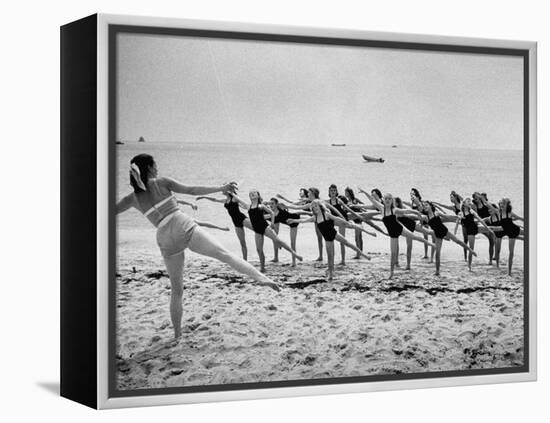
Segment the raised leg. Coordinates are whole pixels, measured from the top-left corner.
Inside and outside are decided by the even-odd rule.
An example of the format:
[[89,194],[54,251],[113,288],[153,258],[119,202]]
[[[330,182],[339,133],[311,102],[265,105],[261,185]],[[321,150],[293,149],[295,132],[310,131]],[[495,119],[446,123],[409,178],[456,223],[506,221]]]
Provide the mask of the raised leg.
[[343,248],[347,247],[353,250],[362,257],[367,258],[365,259],[370,260],[370,257],[365,254],[354,245],[341,235],[337,233],[335,240],[339,242]]
[[271,279],[261,273],[249,263],[239,258],[228,251],[209,234],[199,228],[195,228],[189,244],[189,249],[192,251],[205,256],[214,258],[222,262],[227,264],[237,271],[250,277],[260,284],[279,290],[278,285],[274,283]]
[[435,244],[432,243],[428,240],[427,235],[423,238],[409,231],[407,228],[403,227],[402,232],[402,236],[404,236],[420,242],[424,242],[427,246],[431,246],[435,247]]
[[288,251],[300,261],[304,259],[299,255],[285,242],[278,237],[272,229],[268,227],[265,231],[265,236],[266,236],[271,239],[275,242],[281,247]]

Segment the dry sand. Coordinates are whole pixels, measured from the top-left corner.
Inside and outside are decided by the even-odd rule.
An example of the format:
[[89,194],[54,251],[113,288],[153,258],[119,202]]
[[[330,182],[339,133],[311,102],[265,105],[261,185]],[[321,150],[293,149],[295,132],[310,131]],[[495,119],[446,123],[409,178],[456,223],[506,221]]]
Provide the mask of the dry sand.
[[513,277],[507,277],[505,263],[499,269],[478,263],[469,273],[463,261],[442,261],[442,277],[434,277],[434,266],[416,259],[412,271],[398,270],[393,280],[387,281],[389,259],[387,254],[374,255],[371,262],[350,260],[346,267],[337,267],[335,280],[329,283],[324,280],[326,266],[308,261],[293,269],[287,264],[269,264],[267,274],[285,286],[280,293],[253,284],[224,265],[189,253],[186,269],[184,299],[183,338],[174,342],[169,313],[170,284],[161,261],[146,259],[120,263],[117,278],[117,356],[119,389],[152,388],[356,376],[512,367],[523,365],[523,273],[518,265]]

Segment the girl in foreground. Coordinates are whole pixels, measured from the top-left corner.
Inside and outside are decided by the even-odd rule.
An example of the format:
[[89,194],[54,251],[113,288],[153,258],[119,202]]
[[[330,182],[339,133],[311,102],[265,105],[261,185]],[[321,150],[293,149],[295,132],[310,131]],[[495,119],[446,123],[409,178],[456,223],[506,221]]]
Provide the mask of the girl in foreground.
[[440,276],[440,267],[441,249],[443,240],[449,240],[454,242],[461,246],[475,256],[477,255],[471,248],[453,234],[449,232],[447,227],[442,223],[442,216],[449,218],[454,218],[454,216],[448,215],[443,215],[437,211],[435,205],[427,201],[423,201],[423,210],[427,216],[425,218],[428,224],[434,233],[436,249],[435,250],[435,262],[436,270],[435,275]]
[[[457,192],[453,190],[450,194],[450,198],[451,206],[448,206],[434,201],[433,204],[443,209],[449,210],[454,212],[457,217],[460,212],[463,199]],[[462,231],[464,244],[468,242],[468,237],[464,226],[462,226]],[[464,261],[467,261],[467,257],[468,249],[464,247]]]
[[244,228],[245,226],[252,231],[252,226],[246,215],[245,215],[239,210],[240,205],[231,192],[225,192],[226,198],[225,200],[207,196],[199,196],[195,199],[198,200],[205,199],[213,202],[222,203],[226,209],[233,223],[237,237],[239,241],[241,248],[243,259],[247,261],[247,247]]
[[391,257],[390,274],[389,279],[393,278],[394,268],[397,262],[399,236],[403,235],[408,238],[422,242],[430,246],[435,247],[435,245],[427,240],[414,234],[397,221],[398,216],[414,215],[421,219],[421,214],[418,210],[396,208],[394,205],[394,200],[392,195],[388,193],[384,195],[381,202],[377,201],[373,196],[361,190],[369,199],[374,206],[379,210],[383,217],[383,222],[391,239],[390,245]]
[[197,253],[220,260],[253,279],[260,285],[268,286],[278,292],[279,286],[248,263],[235,256],[218,243],[213,237],[197,225],[195,221],[180,210],[173,193],[197,195],[226,191],[232,191],[236,189],[236,184],[232,182],[218,187],[192,186],[186,186],[173,179],[165,177],[158,177],[158,169],[153,157],[147,154],[141,154],[134,157],[130,162],[130,183],[134,191],[121,199],[116,205],[117,215],[133,207],[142,213],[157,229],[157,242],[162,254],[171,281],[171,291],[170,312],[176,339],[181,336],[182,303],[183,289],[184,252],[186,248]]
[[302,262],[303,258],[295,252],[296,251],[278,237],[278,236],[269,225],[266,220],[265,215],[272,216],[272,212],[268,207],[264,205],[260,193],[256,190],[249,191],[250,205],[245,202],[236,195],[233,196],[241,205],[244,208],[248,208],[248,218],[255,233],[255,239],[257,252],[260,260],[260,271],[265,273],[265,255],[263,250],[264,242],[264,236],[266,236],[272,240],[278,245],[290,252],[292,256]]
[[324,238],[326,246],[328,266],[328,270],[327,279],[332,282],[334,270],[334,241],[338,241],[342,246],[346,246],[359,254],[360,256],[370,260],[370,257],[365,254],[336,231],[335,224],[346,226],[355,229],[361,228],[364,232],[375,236],[375,234],[370,233],[357,225],[347,221],[330,213],[326,205],[320,199],[316,199],[311,202],[311,210],[313,214],[311,217],[299,219],[289,219],[289,223],[299,223],[314,222],[316,226]]
[[[348,201],[348,206],[352,211],[356,212],[360,212],[362,210],[358,206],[364,204],[360,200],[356,198],[355,194],[352,188],[346,187],[344,192],[346,197]],[[355,229],[355,244],[359,250],[363,251],[363,242],[362,231],[359,229]],[[363,219],[356,217],[353,220],[354,223],[361,226]],[[359,259],[361,255],[357,254],[353,259]]]
[[[516,225],[512,220],[519,220],[524,221],[524,219],[512,212],[512,206],[509,198],[504,198],[499,201],[499,214],[500,218],[499,225],[504,233],[504,236],[508,236],[509,240],[509,250],[508,271],[508,275],[512,276],[512,268],[515,244],[517,238],[518,239],[523,240],[524,230]],[[502,238],[497,238],[496,245],[496,256],[495,258],[498,268],[499,264]]]
[[454,232],[456,234],[459,223],[463,225],[467,236],[469,248],[468,261],[468,267],[471,272],[471,269],[473,252],[475,245],[475,237],[479,232],[477,222],[481,223],[485,230],[490,233],[490,236],[494,238],[494,234],[492,230],[490,230],[486,224],[473,209],[473,205],[470,199],[468,198],[462,202],[460,214],[459,213]]

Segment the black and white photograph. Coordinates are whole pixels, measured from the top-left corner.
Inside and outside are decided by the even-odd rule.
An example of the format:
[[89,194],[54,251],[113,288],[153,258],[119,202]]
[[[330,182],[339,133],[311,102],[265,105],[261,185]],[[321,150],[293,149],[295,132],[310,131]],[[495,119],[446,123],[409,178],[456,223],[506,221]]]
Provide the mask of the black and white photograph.
[[189,390],[282,386],[523,372],[528,367],[526,305],[528,242],[528,141],[525,134],[525,57],[513,50],[408,46],[404,43],[330,42],[320,39],[173,33],[123,28],[110,33],[112,89],[110,148],[113,153],[115,245],[114,276],[111,282],[113,391],[121,395],[177,388]]

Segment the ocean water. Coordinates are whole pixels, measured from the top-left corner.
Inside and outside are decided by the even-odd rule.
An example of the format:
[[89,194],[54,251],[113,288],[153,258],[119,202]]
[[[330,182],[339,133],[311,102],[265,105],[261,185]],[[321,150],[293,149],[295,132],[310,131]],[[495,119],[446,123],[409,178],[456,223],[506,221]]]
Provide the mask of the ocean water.
[[[128,179],[129,160],[136,154],[149,153],[155,157],[161,175],[170,176],[187,185],[218,185],[226,181],[238,181],[240,197],[248,201],[249,189],[257,188],[266,200],[278,193],[297,200],[299,188],[315,186],[320,189],[322,198],[328,198],[328,185],[335,183],[342,195],[346,186],[363,188],[369,191],[376,187],[408,201],[411,187],[418,188],[423,198],[449,204],[449,191],[454,190],[464,196],[469,196],[475,191],[486,192],[493,203],[504,197],[510,197],[515,212],[523,217],[523,152],[504,150],[477,150],[457,148],[360,146],[333,147],[326,145],[246,145],[169,143],[128,143],[117,147],[117,199],[132,191]],[[160,257],[155,238],[155,228],[135,209],[117,216],[117,246],[119,258],[126,262],[134,257]],[[183,211],[194,217],[230,227],[230,232],[210,230],[228,249],[240,255],[240,248],[229,217],[223,205],[202,200],[197,211],[184,206]],[[312,223],[300,225],[296,249],[307,259],[317,258],[317,245]],[[382,236],[375,238],[364,235],[366,251],[389,252],[389,239]],[[460,259],[463,249],[447,241],[442,252],[443,258]],[[484,236],[478,235],[476,245],[480,261],[487,258],[487,242]],[[247,232],[250,260],[257,260],[252,232]],[[361,154],[384,158],[386,163],[365,163]],[[423,253],[423,246],[415,242],[413,259]],[[288,227],[281,225],[280,236],[289,241]],[[266,243],[264,249],[269,260],[272,253],[271,243]],[[521,261],[522,247],[519,242],[516,249],[516,257]],[[503,242],[502,258],[507,255],[507,243]],[[347,230],[347,239],[354,241],[353,231]],[[283,262],[290,259],[283,251],[280,256]],[[348,249],[347,256],[352,258],[353,252]],[[193,202],[193,197],[180,196]],[[364,196],[358,195],[363,201],[367,201]],[[339,248],[335,258],[339,259]]]

